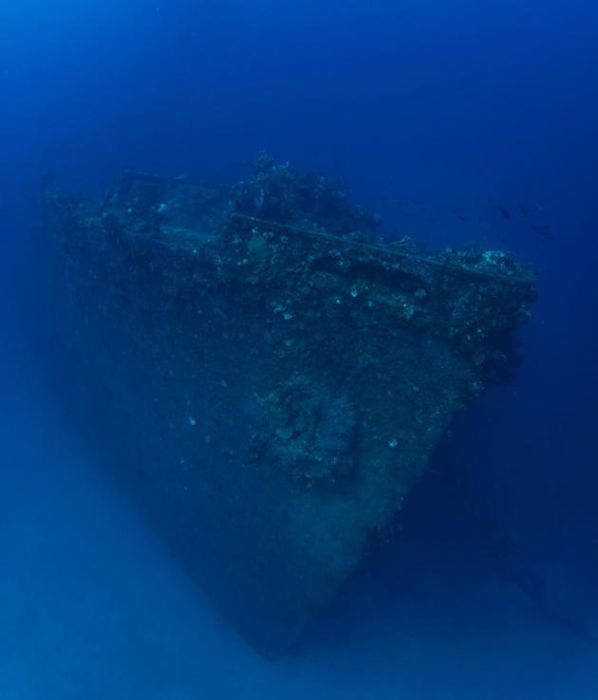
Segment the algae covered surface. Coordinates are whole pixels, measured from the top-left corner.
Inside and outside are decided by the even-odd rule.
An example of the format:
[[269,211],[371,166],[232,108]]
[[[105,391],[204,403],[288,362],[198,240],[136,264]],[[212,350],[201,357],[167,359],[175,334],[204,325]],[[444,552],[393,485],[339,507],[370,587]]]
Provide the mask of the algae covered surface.
[[69,365],[69,382],[56,381],[69,406],[81,406],[80,425],[94,439],[111,446],[113,471],[227,617],[254,646],[275,654],[292,644],[355,569],[369,540],[391,525],[416,479],[425,471],[431,453],[456,414],[490,383],[510,374],[515,366],[514,333],[530,314],[536,293],[533,274],[509,253],[474,249],[424,253],[408,239],[391,240],[374,214],[352,203],[341,183],[322,174],[303,174],[261,155],[250,179],[229,187],[127,172],[100,202],[47,190],[44,207],[52,303],[50,342],[54,353]]

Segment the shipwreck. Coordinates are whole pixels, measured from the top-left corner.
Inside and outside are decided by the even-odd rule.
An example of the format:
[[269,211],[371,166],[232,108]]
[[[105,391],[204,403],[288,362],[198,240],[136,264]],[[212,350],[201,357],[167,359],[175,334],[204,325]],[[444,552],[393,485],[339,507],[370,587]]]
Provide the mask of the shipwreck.
[[429,254],[383,233],[377,217],[352,203],[341,183],[320,174],[303,174],[261,155],[250,178],[231,187],[127,172],[102,200],[74,197],[48,186],[44,195],[46,297],[49,301],[48,345],[54,361],[54,384],[81,430],[104,449],[113,474],[139,505],[165,541],[222,612],[251,644],[269,654],[290,648],[355,569],[369,541],[389,528],[456,413],[478,396],[485,386],[513,371],[516,329],[529,317],[536,293],[533,273],[507,252],[468,249]]

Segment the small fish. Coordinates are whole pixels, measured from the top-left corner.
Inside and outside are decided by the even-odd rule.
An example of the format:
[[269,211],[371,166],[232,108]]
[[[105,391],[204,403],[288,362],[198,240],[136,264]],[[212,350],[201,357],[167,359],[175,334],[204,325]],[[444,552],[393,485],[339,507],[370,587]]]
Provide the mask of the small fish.
[[554,240],[554,235],[550,224],[532,224],[532,228],[543,237],[549,240]]
[[462,214],[457,214],[457,219],[462,222],[464,222],[468,221],[467,217],[466,217]]
[[503,218],[507,220],[511,220],[512,219],[512,215],[509,209],[504,206],[500,204],[499,203],[498,208]]

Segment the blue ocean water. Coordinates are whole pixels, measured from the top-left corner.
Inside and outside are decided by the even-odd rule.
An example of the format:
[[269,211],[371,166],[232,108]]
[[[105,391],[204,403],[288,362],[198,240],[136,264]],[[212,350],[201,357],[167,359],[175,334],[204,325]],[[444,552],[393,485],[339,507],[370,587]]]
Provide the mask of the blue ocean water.
[[[0,560],[0,699],[141,698],[159,699],[232,698],[591,698],[598,697],[598,451],[596,447],[598,331],[595,324],[598,215],[598,8],[580,0],[458,2],[331,0],[291,3],[262,0],[90,2],[25,0],[0,6],[1,166],[0,395]],[[98,457],[75,435],[39,379],[44,347],[34,347],[36,298],[31,286],[39,225],[39,182],[50,169],[69,190],[99,193],[125,168],[229,183],[247,175],[244,163],[262,148],[297,167],[342,175],[354,198],[381,213],[388,228],[433,248],[470,243],[513,250],[538,271],[539,299],[533,318],[521,333],[523,361],[515,381],[492,389],[460,419],[405,511],[402,531],[394,543],[375,552],[295,655],[274,663],[258,656],[239,641],[104,473]]]

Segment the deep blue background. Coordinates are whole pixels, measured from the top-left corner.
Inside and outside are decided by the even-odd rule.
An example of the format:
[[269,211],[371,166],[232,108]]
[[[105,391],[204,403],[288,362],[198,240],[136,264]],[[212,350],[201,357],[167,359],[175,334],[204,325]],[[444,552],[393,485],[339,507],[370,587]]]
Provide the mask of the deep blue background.
[[[248,173],[238,162],[253,158],[261,147],[300,168],[325,170],[344,177],[356,199],[380,211],[394,235],[408,234],[432,247],[475,242],[514,250],[538,269],[540,295],[536,314],[522,335],[523,364],[515,383],[494,389],[458,423],[453,443],[443,447],[437,461],[463,488],[442,477],[423,485],[407,518],[407,553],[397,546],[397,561],[421,562],[414,550],[440,557],[447,537],[461,566],[504,537],[511,566],[541,578],[546,604],[598,637],[598,451],[596,446],[598,329],[595,320],[598,253],[598,7],[586,0],[418,1],[311,0],[294,3],[270,0],[156,1],[23,0],[0,6],[0,166],[2,270],[0,304],[6,349],[24,326],[26,292],[40,178],[50,168],[71,190],[100,191],[125,167],[229,182]],[[372,593],[398,575],[389,553],[385,567],[378,563]],[[518,209],[522,202],[534,210],[533,222],[552,226],[554,241],[534,231]],[[474,526],[491,532],[473,544],[466,532]],[[6,367],[27,350],[22,343],[6,354]],[[497,204],[510,208],[512,220],[501,217]],[[465,210],[467,221],[456,219],[456,208]],[[463,508],[473,515],[460,521]]]

